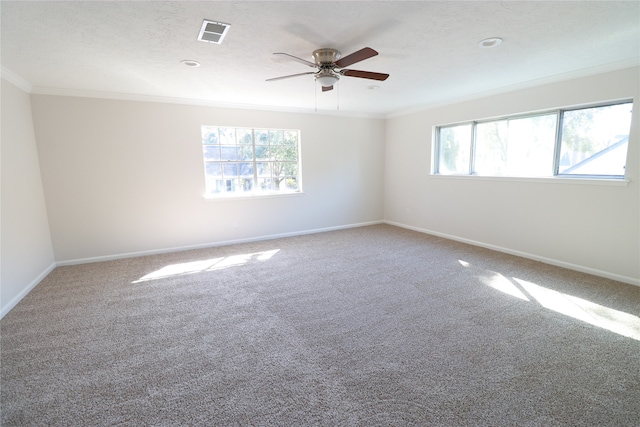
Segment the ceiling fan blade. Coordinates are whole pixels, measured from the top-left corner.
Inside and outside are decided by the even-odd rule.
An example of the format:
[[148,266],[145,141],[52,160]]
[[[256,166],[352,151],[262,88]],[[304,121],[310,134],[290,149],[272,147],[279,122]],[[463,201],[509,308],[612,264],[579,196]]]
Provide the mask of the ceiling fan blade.
[[315,74],[315,72],[303,72],[305,73],[300,73],[289,75],[278,77],[274,78],[266,79],[266,81],[273,81],[291,78],[304,75]]
[[340,70],[340,74],[345,76],[362,78],[375,80],[382,81],[386,80],[389,76],[389,74],[373,72],[366,71],[352,70]]
[[326,86],[328,87],[323,86],[322,88],[322,92],[324,92],[328,91],[333,90],[333,85],[331,86]]
[[342,58],[335,62],[335,64],[338,68],[342,68],[364,60],[372,57],[378,55],[378,52],[368,47],[362,49],[346,56]]
[[283,55],[288,57],[292,59],[302,63],[311,67],[316,67],[316,64],[312,62],[306,60],[289,54],[280,52],[277,52],[273,54],[276,55]]

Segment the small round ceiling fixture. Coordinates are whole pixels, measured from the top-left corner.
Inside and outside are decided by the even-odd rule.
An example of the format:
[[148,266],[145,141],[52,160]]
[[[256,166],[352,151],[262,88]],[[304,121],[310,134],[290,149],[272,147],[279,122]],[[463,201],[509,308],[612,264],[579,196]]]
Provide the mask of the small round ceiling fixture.
[[188,67],[199,67],[200,65],[200,63],[194,60],[182,60],[181,63]]
[[483,48],[492,48],[497,46],[501,44],[503,40],[501,38],[497,37],[490,37],[492,38],[487,38],[483,40],[482,40],[478,43],[478,47]]
[[367,86],[367,89],[370,90],[376,90],[380,89],[380,86],[376,85],[371,85]]

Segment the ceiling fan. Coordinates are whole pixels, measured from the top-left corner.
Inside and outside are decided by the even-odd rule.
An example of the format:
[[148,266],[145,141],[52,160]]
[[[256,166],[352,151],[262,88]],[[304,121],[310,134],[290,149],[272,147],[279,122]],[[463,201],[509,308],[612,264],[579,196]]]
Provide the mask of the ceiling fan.
[[366,47],[341,58],[341,54],[337,49],[325,48],[318,49],[312,52],[314,62],[309,61],[286,53],[274,53],[274,55],[282,55],[302,63],[318,70],[267,79],[266,81],[273,81],[305,75],[314,75],[315,79],[322,87],[323,92],[328,91],[333,89],[333,85],[338,82],[340,76],[354,77],[382,81],[386,80],[390,74],[346,69],[343,68],[377,55],[378,52],[368,47]]

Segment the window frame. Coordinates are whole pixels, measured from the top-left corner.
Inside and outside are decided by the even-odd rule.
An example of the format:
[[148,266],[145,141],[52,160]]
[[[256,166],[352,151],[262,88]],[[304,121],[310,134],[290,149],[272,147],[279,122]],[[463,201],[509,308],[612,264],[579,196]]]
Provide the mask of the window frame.
[[[237,135],[239,131],[251,133],[251,147],[252,157],[247,159],[240,159],[237,154],[235,160],[207,160],[205,147],[221,147],[226,146],[219,139],[217,144],[206,144],[202,135],[200,142],[202,152],[202,161],[205,184],[204,198],[208,200],[220,200],[283,197],[303,194],[302,181],[301,148],[301,131],[297,129],[258,127],[228,126],[220,125],[201,125],[201,136],[206,128],[227,129],[233,129],[236,149],[240,146]],[[280,160],[264,160],[257,156],[256,146],[260,146],[264,144],[256,144],[256,131],[266,131],[268,135],[272,132],[293,132],[297,135],[295,144],[296,152],[296,161],[284,161],[290,163],[295,163],[297,170],[296,181],[297,189],[293,190],[285,188],[281,190],[259,190],[259,170],[258,163],[267,163],[272,164]],[[217,193],[208,191],[207,182],[208,178],[207,169],[207,164],[218,164],[224,170],[225,163],[251,163],[253,172],[253,185],[250,191],[222,191]],[[225,189],[227,185],[226,179],[243,180],[241,176],[237,174],[232,178],[225,178],[223,171],[222,185]],[[271,148],[272,144],[270,139],[266,147]],[[284,146],[288,144],[275,144],[275,146]],[[269,179],[273,179],[273,173]],[[283,180],[287,178],[286,174]]]
[[[613,181],[626,181],[626,170],[624,175],[563,174],[559,173],[562,144],[562,135],[564,112],[613,106],[629,103],[633,111],[634,101],[631,97],[616,100],[538,111],[526,113],[520,113],[490,118],[464,121],[435,126],[432,135],[432,166],[430,176],[435,177],[454,177],[458,178],[471,177],[478,179],[507,180],[532,180],[543,181],[556,180]],[[555,132],[552,163],[549,168],[551,172],[551,176],[526,176],[504,175],[484,175],[476,173],[474,169],[476,156],[477,130],[478,124],[543,116],[556,115]],[[463,125],[471,125],[471,136],[469,166],[468,172],[447,174],[440,173],[440,129],[449,128]],[[630,128],[628,136],[630,136]]]
[[[559,172],[560,166],[562,145],[562,133],[564,121],[564,114],[567,112],[596,108],[613,106],[627,104],[631,104],[632,112],[634,105],[633,99],[622,99],[624,100],[611,101],[611,102],[571,107],[559,109],[559,113],[557,125],[556,148],[556,154],[554,158],[554,177],[559,177],[573,179],[601,179],[624,180],[626,179],[626,160],[625,163],[625,175],[607,175],[601,174],[597,175],[589,174],[568,174]],[[626,135],[628,139],[631,135],[631,127]],[[627,161],[628,159],[628,150],[627,152]]]

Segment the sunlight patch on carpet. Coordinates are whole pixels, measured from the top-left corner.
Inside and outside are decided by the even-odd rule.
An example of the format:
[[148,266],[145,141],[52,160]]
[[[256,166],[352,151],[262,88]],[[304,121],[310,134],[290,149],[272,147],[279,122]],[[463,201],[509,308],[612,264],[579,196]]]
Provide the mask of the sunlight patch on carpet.
[[[478,279],[484,284],[490,287],[509,295],[513,296],[522,300],[529,301],[526,295],[509,279],[503,275],[497,272],[482,269],[482,274],[477,275]],[[467,268],[471,268],[471,264],[462,260],[457,260],[461,265]]]
[[484,277],[480,277],[480,281],[484,284],[509,295],[513,296],[522,300],[529,301],[526,295],[519,289],[506,277],[499,273],[494,273]]
[[574,318],[590,324],[619,334],[633,339],[640,340],[640,318],[636,316],[600,305],[577,297],[561,293],[557,291],[520,279],[514,278],[528,293],[544,307],[557,312]]
[[146,281],[186,275],[209,271],[217,270],[245,265],[252,260],[261,261],[266,261],[272,258],[280,249],[253,253],[234,255],[190,262],[180,263],[168,265],[144,276],[131,283],[138,283]]
[[526,301],[536,301],[542,306],[548,309],[584,322],[636,340],[640,340],[640,318],[634,315],[603,306],[593,302],[557,291],[537,284],[513,277],[509,278],[497,272],[476,267],[465,261],[457,260],[463,267],[473,270],[479,281],[485,285],[504,293]]

